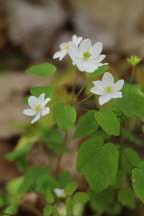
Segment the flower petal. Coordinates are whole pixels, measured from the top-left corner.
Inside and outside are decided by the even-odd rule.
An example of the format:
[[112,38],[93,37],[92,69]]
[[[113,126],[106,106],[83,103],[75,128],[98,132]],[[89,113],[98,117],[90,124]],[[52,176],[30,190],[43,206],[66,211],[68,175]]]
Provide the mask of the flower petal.
[[98,64],[99,63],[107,56],[105,55],[99,55],[99,56],[95,58],[94,59],[92,55],[91,60],[92,62],[93,60],[93,62]]
[[110,96],[112,98],[122,98],[122,93],[118,91],[111,93]]
[[46,98],[44,102],[43,107],[43,109],[46,105],[51,99],[52,98]]
[[39,97],[39,102],[42,106],[43,105],[45,96],[45,93],[42,93]]
[[99,101],[100,105],[102,105],[106,103],[110,100],[111,100],[110,96],[108,94],[104,94],[106,95],[103,95],[99,97]]
[[123,78],[122,80],[117,81],[114,86],[114,88],[118,91],[122,89],[124,82]]
[[73,35],[72,40],[77,46],[81,41],[83,38],[82,37],[78,37],[75,35]]
[[67,55],[68,51],[69,50],[64,50],[56,52],[53,56],[53,59],[59,58],[60,61]]
[[104,95],[105,93],[104,89],[100,88],[102,87],[94,86],[96,87],[93,87],[89,90],[93,93],[99,95]]
[[95,80],[97,81],[92,81],[92,83],[96,86],[98,86],[103,87],[102,82],[99,80]]
[[50,109],[51,108],[47,107],[42,110],[41,111],[41,115],[43,116],[47,115],[50,111]]
[[88,39],[84,39],[80,44],[79,49],[82,53],[87,52],[91,47],[91,41]]
[[30,96],[28,99],[28,103],[31,108],[35,108],[39,102],[39,99],[38,98],[34,96]]
[[60,44],[60,49],[62,50],[69,44],[65,42]]
[[85,71],[89,73],[93,73],[96,69],[97,71],[97,67],[98,68],[96,64],[92,63],[93,62],[86,61],[85,67]]
[[39,120],[40,118],[40,112],[37,112],[36,116],[35,117],[31,122],[31,124],[32,124]]
[[111,73],[107,72],[105,72],[102,78],[102,82],[104,86],[113,86],[114,84],[114,79]]
[[37,110],[29,109],[24,109],[23,114],[30,116],[35,116],[37,112],[35,111]]
[[102,51],[103,46],[101,42],[98,42],[93,46],[92,47],[90,50],[91,52],[94,57],[98,57]]

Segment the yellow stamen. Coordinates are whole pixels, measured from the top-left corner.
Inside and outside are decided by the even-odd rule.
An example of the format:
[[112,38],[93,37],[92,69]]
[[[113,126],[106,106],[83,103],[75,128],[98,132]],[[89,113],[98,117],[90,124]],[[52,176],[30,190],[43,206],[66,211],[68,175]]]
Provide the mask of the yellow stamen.
[[67,45],[61,50],[68,50],[69,48],[69,46]]
[[38,104],[35,108],[35,112],[36,110],[37,112],[41,110],[41,106],[39,105]]

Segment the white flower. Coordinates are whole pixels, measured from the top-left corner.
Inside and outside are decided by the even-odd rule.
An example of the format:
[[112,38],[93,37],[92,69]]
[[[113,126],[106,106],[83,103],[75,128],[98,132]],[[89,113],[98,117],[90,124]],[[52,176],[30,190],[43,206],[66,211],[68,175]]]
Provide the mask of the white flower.
[[105,55],[100,55],[102,51],[102,44],[101,42],[97,42],[96,44],[92,46],[91,42],[89,39],[85,39],[80,43],[79,47],[77,46],[72,42],[70,42],[68,43],[69,47],[69,54],[73,62],[73,64],[77,66],[80,71],[85,72],[91,73],[98,69],[100,66],[104,65],[104,64],[100,62],[105,58]]
[[45,116],[46,115],[50,112],[50,108],[49,107],[45,107],[46,105],[51,99],[49,98],[44,99],[45,97],[45,93],[43,93],[38,97],[40,98],[38,98],[34,96],[30,96],[28,100],[28,103],[31,108],[32,109],[26,109],[22,112],[26,115],[31,116],[35,116],[35,117],[31,122],[32,124],[38,120],[39,120],[41,116]]
[[118,81],[114,84],[114,79],[111,73],[107,72],[105,72],[102,78],[102,81],[93,81],[93,82],[95,86],[91,88],[91,90],[90,91],[95,94],[100,95],[99,100],[100,105],[104,105],[102,104],[106,103],[113,98],[122,98],[122,93],[120,91],[122,88],[124,83],[124,79],[123,81],[122,79]]
[[[60,44],[60,48],[61,50],[55,53],[53,57],[54,59],[59,58],[60,62],[69,52],[69,47],[68,43],[70,42],[65,43],[67,42],[62,43]],[[80,42],[82,39],[82,37],[78,37],[75,35],[73,35],[72,40],[71,42],[75,44],[77,46]]]
[[58,188],[54,189],[54,191],[57,197],[66,197],[66,195],[64,193],[64,189],[63,189]]

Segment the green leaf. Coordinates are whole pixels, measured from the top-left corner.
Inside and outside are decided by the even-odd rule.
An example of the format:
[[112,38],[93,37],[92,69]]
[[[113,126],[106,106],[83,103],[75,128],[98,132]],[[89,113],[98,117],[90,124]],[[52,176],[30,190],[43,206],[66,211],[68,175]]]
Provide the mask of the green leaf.
[[3,212],[7,214],[16,214],[18,211],[18,201],[16,201],[12,202],[7,208],[5,208]]
[[95,115],[95,111],[90,111],[88,112],[84,115],[82,116],[78,122],[75,133],[74,132],[74,137],[73,137],[74,139],[80,137],[88,135],[96,131],[98,127],[97,120],[96,122]]
[[9,160],[9,161],[13,161],[24,155],[26,153],[32,148],[32,145],[28,145],[24,146],[24,147],[19,149],[15,149],[15,150],[5,155],[5,158]]
[[74,108],[70,106],[66,106],[64,103],[60,102],[59,102],[55,104],[53,108],[53,117],[55,122],[57,123],[58,127],[64,131],[65,131],[74,126],[76,119],[76,112]]
[[81,192],[77,192],[74,196],[74,202],[77,203],[87,203],[89,201],[89,197],[87,193]]
[[52,98],[54,94],[54,89],[50,86],[42,86],[40,87],[39,85],[38,87],[34,87],[30,89],[30,93],[34,96],[38,97],[43,93],[45,93],[45,98],[49,98],[48,97]]
[[94,72],[92,73],[86,73],[87,77],[97,76],[102,74],[108,70],[109,68],[109,66],[108,65],[104,65],[100,67]]
[[144,108],[143,110],[144,104],[144,94],[141,90],[141,87],[137,85],[132,84],[132,85],[125,84],[122,90],[123,94],[123,98],[118,99],[116,100],[112,103],[112,107],[113,109],[122,111],[127,115],[125,116],[130,117],[134,115],[138,116],[143,122],[144,120]]
[[132,171],[132,177],[133,187],[135,192],[140,199],[143,203],[144,205],[144,161],[139,164],[139,168],[134,168]]
[[78,155],[77,162],[76,167],[77,165],[77,169],[80,174],[84,174],[93,191],[100,192],[105,189],[109,186],[114,184],[115,183],[118,165],[118,151],[115,145],[111,143],[108,143],[104,145],[103,141],[104,140],[100,137],[95,136],[85,141],[81,146]]
[[46,193],[46,201],[50,204],[54,203],[55,200],[54,196],[52,192],[48,190]]
[[139,163],[140,163],[141,159],[138,154],[135,150],[129,147],[128,147],[124,149],[122,156],[122,167],[126,172],[130,174],[132,171],[133,167],[138,167]]
[[97,213],[102,214],[104,212],[105,212],[106,209],[109,209],[109,206],[112,205],[113,201],[114,203],[114,198],[115,194],[113,189],[111,188],[109,188],[99,193],[97,193],[93,191],[90,194],[90,204],[93,210],[97,211]]
[[67,171],[62,171],[64,172],[60,173],[57,179],[57,181],[59,185],[58,189],[59,188],[63,188],[62,189],[71,182],[71,180],[70,173]]
[[133,203],[134,199],[134,193],[130,187],[125,187],[121,189],[118,193],[118,200],[121,204],[125,206],[126,205]]
[[49,175],[42,175],[44,176],[40,176],[37,181],[36,189],[37,191],[42,193],[45,194],[46,194],[48,190],[55,190],[53,189],[57,188],[57,182]]
[[26,70],[26,72],[34,74],[40,76],[47,77],[47,78],[51,76],[56,70],[56,68],[53,64],[49,63],[43,63],[41,64],[35,65]]
[[66,201],[66,204],[67,216],[73,216],[73,204],[74,204],[72,199],[69,197],[68,197]]
[[116,178],[116,181],[114,185],[115,186],[113,187],[118,189],[119,188],[124,184],[126,179],[126,175],[125,171],[121,169],[122,170],[118,170]]
[[47,206],[43,209],[43,216],[51,216],[51,215],[53,212],[53,206],[49,205]]
[[100,109],[100,110],[95,113],[95,117],[98,123],[107,134],[117,136],[120,134],[120,123],[115,114],[110,110],[103,108]]
[[139,136],[138,138],[135,134],[131,133],[133,132],[125,128],[124,130],[123,128],[123,134],[125,138],[126,139],[130,141],[128,142],[134,143],[136,145],[144,147],[144,143],[140,138],[139,140]]
[[64,192],[67,196],[68,194],[68,196],[73,194],[76,190],[78,185],[77,186],[77,182],[72,182],[70,183],[65,187]]
[[41,128],[40,131],[40,136],[41,140],[47,143],[47,147],[55,153],[57,154],[61,153],[62,149],[63,142],[64,142],[62,134],[56,129],[54,128]]

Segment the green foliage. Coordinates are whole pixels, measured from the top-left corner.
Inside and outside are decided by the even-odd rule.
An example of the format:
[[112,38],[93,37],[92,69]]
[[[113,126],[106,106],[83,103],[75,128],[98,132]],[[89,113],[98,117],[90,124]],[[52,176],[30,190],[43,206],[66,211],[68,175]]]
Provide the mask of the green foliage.
[[127,173],[131,174],[132,168],[137,167],[138,167],[139,164],[141,160],[137,152],[133,149],[129,147],[128,147],[124,149],[122,156],[122,167]]
[[98,123],[107,134],[117,136],[120,134],[120,123],[115,114],[110,110],[103,108],[100,109],[100,110],[95,113],[95,117]]
[[71,197],[68,197],[66,201],[66,204],[67,216],[73,216],[73,207],[74,203]]
[[118,110],[123,111],[126,115],[128,117],[132,117],[134,115],[138,116],[143,122],[144,120],[144,108],[143,110],[144,104],[144,94],[141,90],[141,87],[137,85],[131,84],[133,85],[127,84],[125,84],[122,90],[123,92],[123,98],[118,99],[113,102],[112,104],[112,108]]
[[123,134],[126,139],[130,141],[128,142],[134,143],[136,145],[144,147],[144,145],[143,141],[129,130],[125,128],[123,131]]
[[120,169],[121,170],[118,170],[116,178],[116,181],[114,185],[114,188],[118,188],[117,189],[121,187],[125,182],[126,178],[126,174],[124,170]]
[[49,205],[47,206],[43,209],[43,216],[51,216],[51,215],[53,212],[53,206]]
[[27,154],[25,153],[29,153],[28,152],[32,147],[32,145],[27,145],[19,149],[15,149],[15,150],[5,155],[5,158],[9,160],[10,161],[15,161],[20,171],[26,171],[28,167],[27,158]]
[[74,137],[73,136],[74,140],[76,138],[84,136],[89,135],[97,130],[98,126],[97,122],[95,118],[95,111],[89,111],[81,117],[77,125],[76,132],[75,130]]
[[81,192],[77,192],[76,194],[75,192],[74,198],[74,202],[77,203],[87,203],[89,201],[89,197],[87,193]]
[[141,60],[141,58],[139,58],[136,56],[131,56],[131,58],[127,59],[127,63],[128,61],[131,65],[136,66]]
[[42,86],[40,87],[39,85],[38,87],[34,87],[30,89],[30,93],[34,96],[38,97],[43,93],[45,93],[45,98],[49,98],[47,97],[53,98],[54,93],[54,89],[50,86]]
[[37,191],[43,193],[43,194],[47,194],[47,191],[50,190],[54,190],[58,186],[56,181],[48,174],[49,175],[45,175],[39,176],[38,180],[37,178],[36,189]]
[[78,155],[77,162],[77,169],[80,174],[84,174],[93,191],[100,192],[105,189],[109,186],[114,184],[115,183],[118,165],[118,151],[115,145],[111,143],[108,143],[104,145],[103,139],[100,137],[95,136],[85,141],[80,148]]
[[143,203],[144,205],[144,162],[141,162],[139,165],[139,167],[132,170],[132,181],[134,190],[137,195]]
[[109,209],[107,208],[112,204],[114,200],[114,196],[115,194],[113,189],[111,188],[109,188],[99,193],[97,193],[93,191],[90,194],[90,204],[93,210],[97,211],[97,213],[101,214],[107,210],[105,209]]
[[100,67],[94,72],[92,73],[86,73],[87,77],[91,77],[100,75],[107,71],[109,68],[109,66],[108,65],[104,65]]
[[56,70],[56,67],[50,63],[43,63],[41,64],[35,65],[26,70],[26,72],[31,73],[36,75],[45,77],[49,78]]
[[48,190],[46,193],[46,201],[50,204],[54,203],[55,200],[54,196],[52,192]]
[[72,182],[67,185],[66,186],[64,189],[64,193],[69,196],[73,194],[76,190],[78,185],[77,186],[77,182]]
[[69,184],[71,181],[70,173],[68,171],[64,171],[60,173],[57,179],[57,181],[59,185],[58,187],[61,188],[65,188],[65,186]]
[[40,131],[40,136],[41,140],[47,143],[48,148],[54,152],[54,153],[59,154],[62,150],[62,146],[64,141],[63,138],[62,134],[56,129],[54,128],[41,128]]
[[76,119],[76,112],[74,108],[70,106],[66,106],[64,103],[60,102],[59,102],[55,104],[53,108],[53,116],[54,120],[57,124],[60,129],[64,131],[65,131],[74,126]]
[[126,205],[130,204],[134,202],[134,194],[133,190],[129,187],[125,187],[121,189],[118,193],[118,200],[121,204],[125,206]]

